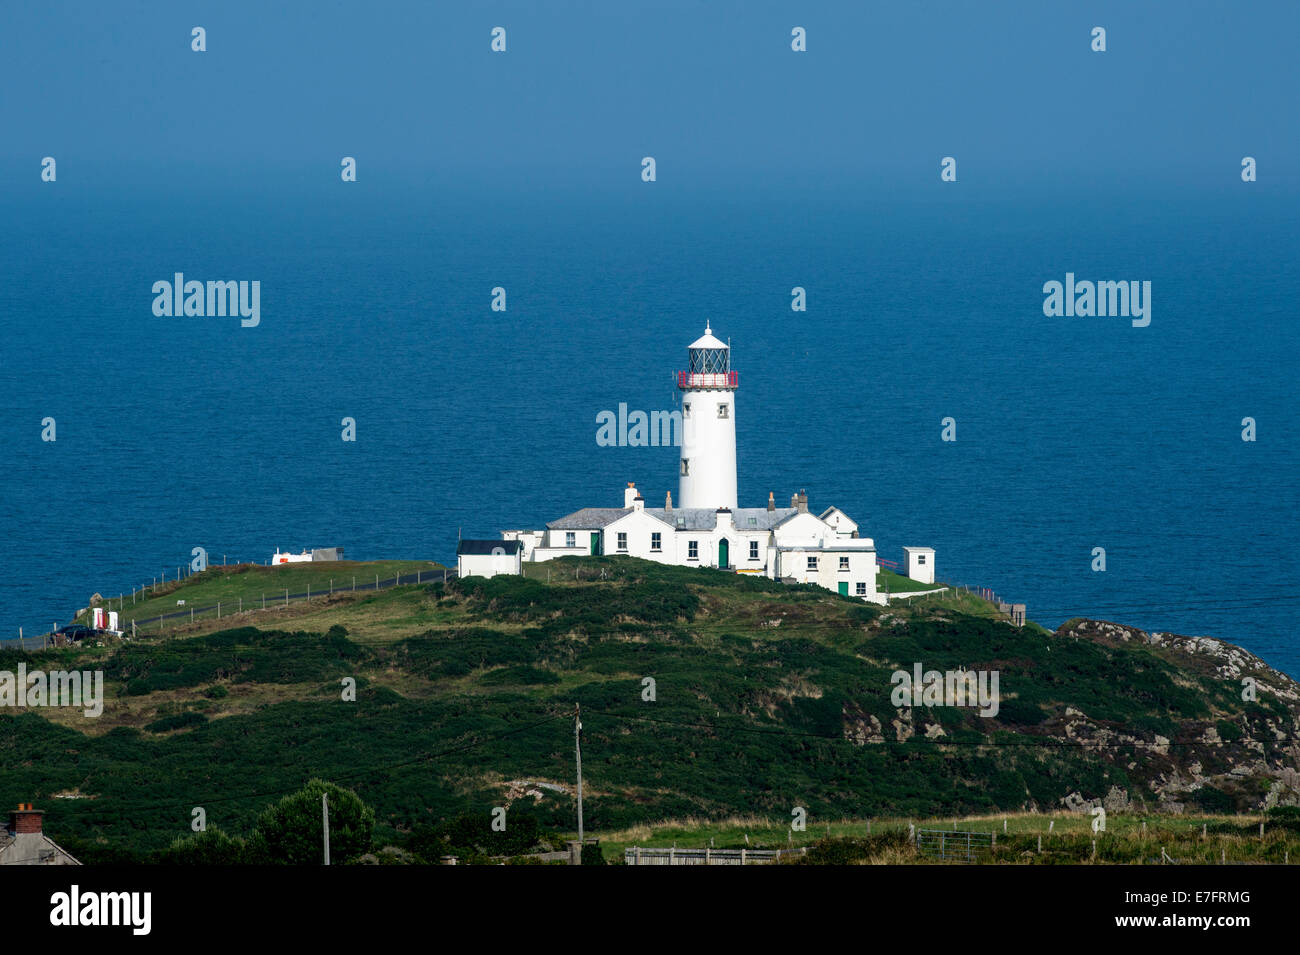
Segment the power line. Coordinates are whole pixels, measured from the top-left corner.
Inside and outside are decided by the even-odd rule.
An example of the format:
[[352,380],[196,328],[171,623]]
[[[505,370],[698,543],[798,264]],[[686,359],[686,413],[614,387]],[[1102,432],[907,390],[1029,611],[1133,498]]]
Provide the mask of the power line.
[[[862,741],[869,745],[907,745],[912,739],[937,746],[1013,747],[1078,748],[1157,746],[1144,740],[1126,741],[1092,741],[1051,739],[1026,735],[1017,740],[996,740],[984,741],[931,738],[915,732],[911,738],[900,740]],[[638,716],[607,711],[597,711],[600,717],[666,724],[691,729],[705,729],[722,733],[742,732],[775,736],[791,736],[837,742],[853,743],[856,749],[859,744],[855,738],[841,734],[835,735],[803,731],[788,727],[773,727],[769,729],[760,727],[732,726],[697,722],[693,723],[661,717]],[[1244,737],[1233,741],[1222,740],[1217,743],[1191,739],[1171,740],[1158,746],[1242,746],[1253,743],[1263,745],[1300,742],[1300,736],[1286,736],[1281,739],[1259,740]],[[1107,732],[1119,732],[1103,727],[1097,727]],[[1003,727],[1000,732],[1018,732]]]

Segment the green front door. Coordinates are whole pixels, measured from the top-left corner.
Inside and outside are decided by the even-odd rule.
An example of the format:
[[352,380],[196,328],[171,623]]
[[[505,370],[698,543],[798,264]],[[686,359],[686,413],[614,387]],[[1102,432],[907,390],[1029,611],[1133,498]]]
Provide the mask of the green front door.
[[718,558],[718,567],[724,569],[729,566],[729,541],[723,538],[719,543]]
[[847,581],[842,581],[838,583],[838,591],[840,595],[847,596],[850,594],[848,589],[849,585]]
[[599,532],[592,532],[590,542],[590,553],[594,556],[600,555],[601,551],[600,542],[600,536]]

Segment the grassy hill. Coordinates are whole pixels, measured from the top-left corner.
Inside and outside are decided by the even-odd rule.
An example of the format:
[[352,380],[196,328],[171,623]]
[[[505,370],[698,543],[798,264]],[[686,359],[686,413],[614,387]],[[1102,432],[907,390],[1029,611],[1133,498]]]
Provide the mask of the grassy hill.
[[[573,829],[573,710],[581,703],[586,824],[590,834],[626,832],[672,820],[742,817],[788,820],[794,806],[808,811],[810,839],[824,823],[855,819],[1073,810],[1086,822],[1088,806],[1104,802],[1109,813],[1256,812],[1300,798],[1296,740],[1300,692],[1294,682],[1229,643],[1156,635],[1094,621],[1072,621],[1055,632],[1009,626],[990,605],[965,592],[927,596],[914,606],[876,607],[817,588],[615,557],[593,557],[529,566],[529,576],[403,586],[371,593],[342,591],[288,607],[247,609],[235,619],[179,621],[157,637],[33,653],[0,650],[0,669],[100,669],[107,679],[103,715],[93,720],[74,709],[0,710],[0,799],[46,808],[46,830],[87,859],[138,858],[188,834],[192,809],[203,806],[210,826],[244,833],[263,808],[317,776],[353,789],[375,809],[380,843],[402,844],[410,832],[462,815],[487,819],[495,806],[551,832]],[[894,708],[890,675],[920,662],[926,670],[997,670],[1002,701],[996,718],[956,707]],[[181,582],[155,598],[163,606],[262,587],[261,572],[223,568]],[[1257,680],[1257,699],[1242,700],[1242,676]],[[342,698],[348,678],[357,681],[355,702]]]
[[[246,611],[278,608],[303,599],[318,599],[344,593],[372,591],[399,576],[426,575],[429,580],[440,579],[445,566],[430,561],[328,561],[292,563],[274,566],[247,564],[215,566],[191,576],[147,587],[132,594],[104,599],[105,608],[119,611],[119,627],[129,632],[133,619],[145,633],[167,633],[186,624],[175,615],[193,611],[195,619],[206,623],[233,618]],[[87,624],[92,620],[89,607],[76,613],[73,622]]]

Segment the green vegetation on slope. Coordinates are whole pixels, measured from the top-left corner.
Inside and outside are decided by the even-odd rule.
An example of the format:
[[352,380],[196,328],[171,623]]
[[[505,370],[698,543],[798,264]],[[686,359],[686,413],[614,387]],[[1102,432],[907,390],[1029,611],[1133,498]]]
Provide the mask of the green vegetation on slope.
[[[204,806],[210,824],[228,833],[250,833],[263,810],[316,777],[354,790],[375,812],[376,843],[401,842],[413,831],[434,832],[459,817],[485,820],[497,805],[547,832],[573,827],[573,706],[581,703],[588,831],[617,830],[668,819],[758,814],[782,819],[800,805],[815,819],[1059,809],[1071,793],[1092,800],[1123,790],[1137,807],[1155,801],[1148,786],[1192,765],[1223,776],[1190,792],[1186,804],[1214,811],[1257,808],[1275,783],[1266,775],[1228,776],[1234,760],[1278,759],[1295,735],[1295,711],[1264,686],[1257,703],[1242,703],[1238,684],[1142,643],[1114,645],[1011,627],[971,594],[913,607],[878,608],[816,588],[617,557],[557,560],[552,581],[503,577],[397,588],[308,611],[304,617],[183,638],[33,653],[0,650],[0,671],[26,666],[101,668],[108,682],[103,717],[93,721],[72,710],[0,711],[0,800],[36,802],[47,810],[46,828],[90,858],[142,857],[187,834],[193,807]],[[1002,702],[996,718],[953,706],[902,713],[890,703],[891,675],[919,663],[927,670],[997,670]],[[316,630],[323,614],[340,622]]]

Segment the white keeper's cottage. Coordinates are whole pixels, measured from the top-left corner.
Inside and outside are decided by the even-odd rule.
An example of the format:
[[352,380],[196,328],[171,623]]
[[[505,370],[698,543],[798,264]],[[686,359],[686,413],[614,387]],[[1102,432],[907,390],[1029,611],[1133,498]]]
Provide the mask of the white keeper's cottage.
[[[678,503],[668,491],[663,507],[649,507],[633,482],[626,484],[622,506],[584,508],[548,523],[544,529],[503,531],[504,540],[519,543],[521,561],[534,562],[570,555],[624,554],[670,564],[712,567],[792,582],[814,583],[841,594],[883,604],[887,598],[877,592],[877,556],[873,539],[860,536],[858,524],[836,506],[813,515],[802,489],[780,508],[771,492],[765,507],[737,507],[736,406],[738,375],[731,367],[730,348],[706,327],[704,335],[688,347],[688,369],[677,374],[677,385],[681,393],[681,448]],[[934,550],[926,548],[909,548],[908,569],[923,568],[930,582],[934,579]]]

